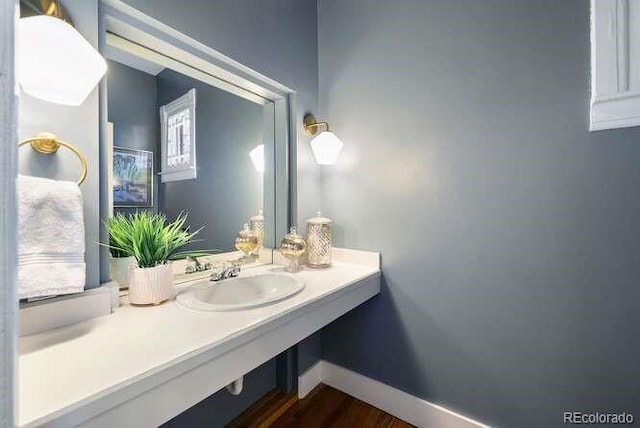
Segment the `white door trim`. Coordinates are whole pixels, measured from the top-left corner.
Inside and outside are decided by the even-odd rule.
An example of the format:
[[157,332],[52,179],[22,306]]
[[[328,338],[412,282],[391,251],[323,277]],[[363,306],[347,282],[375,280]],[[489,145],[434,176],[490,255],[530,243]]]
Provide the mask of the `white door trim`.
[[17,314],[18,303],[16,292],[17,240],[17,208],[16,189],[17,167],[17,86],[15,80],[14,48],[16,23],[19,15],[19,6],[17,0],[3,0],[0,4],[0,26],[2,33],[0,49],[0,200],[3,212],[0,218],[0,237],[4,237],[0,246],[0,362],[0,426],[15,426],[16,402],[15,398],[16,382]]

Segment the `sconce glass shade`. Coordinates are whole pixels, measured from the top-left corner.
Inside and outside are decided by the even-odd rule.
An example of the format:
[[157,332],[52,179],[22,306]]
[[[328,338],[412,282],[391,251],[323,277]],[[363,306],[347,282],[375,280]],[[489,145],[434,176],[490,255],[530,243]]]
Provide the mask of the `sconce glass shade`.
[[343,143],[333,132],[325,131],[315,137],[310,143],[315,157],[318,164],[325,165],[334,165],[343,147]]
[[254,167],[257,172],[264,172],[265,168],[264,155],[264,143],[255,147],[249,154]]
[[68,23],[58,18],[43,15],[20,19],[19,27],[18,64],[18,77],[23,90],[31,96],[54,103],[78,107],[88,96],[106,72],[106,61],[80,33]]

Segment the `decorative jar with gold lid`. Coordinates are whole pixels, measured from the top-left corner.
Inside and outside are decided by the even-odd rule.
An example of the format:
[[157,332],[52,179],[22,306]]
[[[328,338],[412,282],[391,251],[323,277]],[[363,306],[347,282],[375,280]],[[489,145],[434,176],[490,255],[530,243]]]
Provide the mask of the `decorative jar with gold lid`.
[[284,269],[290,272],[296,272],[300,271],[299,259],[304,255],[306,248],[306,244],[304,238],[297,232],[297,228],[295,226],[290,228],[290,233],[285,235],[280,244],[280,253],[286,258],[290,260],[290,264]]
[[235,245],[236,249],[242,252],[244,256],[241,261],[248,263],[252,261],[251,252],[257,248],[258,244],[258,238],[257,233],[250,229],[249,224],[245,223],[242,230],[240,230],[236,236],[235,241]]

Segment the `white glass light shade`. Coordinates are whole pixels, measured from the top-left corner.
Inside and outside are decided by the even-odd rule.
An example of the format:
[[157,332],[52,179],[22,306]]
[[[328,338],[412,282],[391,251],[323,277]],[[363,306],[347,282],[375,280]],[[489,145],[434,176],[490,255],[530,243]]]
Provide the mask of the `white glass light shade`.
[[250,153],[250,157],[254,167],[257,172],[264,172],[265,168],[264,155],[264,145],[262,144],[255,147]]
[[43,15],[20,19],[19,29],[18,62],[18,77],[23,90],[31,96],[50,102],[77,107],[85,100],[106,72],[106,61],[80,33],[68,23],[58,18]]
[[329,131],[324,131],[315,137],[310,143],[315,157],[318,164],[325,165],[334,165],[343,147],[343,142],[333,133]]

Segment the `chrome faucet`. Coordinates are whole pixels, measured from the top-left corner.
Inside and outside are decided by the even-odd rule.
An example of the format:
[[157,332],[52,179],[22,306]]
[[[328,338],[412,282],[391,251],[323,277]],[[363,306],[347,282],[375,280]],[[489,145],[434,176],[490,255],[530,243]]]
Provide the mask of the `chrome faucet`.
[[189,274],[209,270],[212,268],[212,263],[208,262],[202,263],[198,260],[196,256],[191,255],[186,257],[187,262],[193,262],[193,265],[187,265],[185,268],[185,273]]
[[186,257],[187,261],[191,261],[194,262],[196,270],[196,271],[200,271],[204,268],[203,267],[199,260],[194,256],[188,256]]
[[241,269],[239,264],[233,263],[227,264],[225,263],[222,267],[216,270],[212,273],[210,277],[211,281],[218,281],[235,277],[239,275]]

